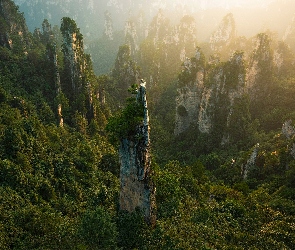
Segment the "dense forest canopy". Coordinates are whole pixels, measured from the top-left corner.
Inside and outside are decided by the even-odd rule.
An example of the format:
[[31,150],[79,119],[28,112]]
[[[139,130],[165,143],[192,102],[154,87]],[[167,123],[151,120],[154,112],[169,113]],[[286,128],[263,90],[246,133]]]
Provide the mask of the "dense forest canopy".
[[[198,6],[191,1],[176,1],[169,5],[164,1],[86,1],[24,1],[0,0],[0,249],[295,249],[295,111],[295,27],[292,1],[249,1],[226,1],[228,5],[215,5],[215,1],[204,1]],[[134,135],[135,127],[142,123],[143,110],[134,97],[141,82],[145,82],[150,120],[151,160],[152,180],[156,187],[156,221],[154,225],[147,224],[140,208],[130,213],[120,209],[119,201],[120,183],[120,166],[118,148],[120,140]],[[265,20],[256,24],[255,33],[248,31],[245,22],[251,23]],[[253,13],[253,19],[244,19],[247,12]],[[281,21],[267,23],[270,17]]]

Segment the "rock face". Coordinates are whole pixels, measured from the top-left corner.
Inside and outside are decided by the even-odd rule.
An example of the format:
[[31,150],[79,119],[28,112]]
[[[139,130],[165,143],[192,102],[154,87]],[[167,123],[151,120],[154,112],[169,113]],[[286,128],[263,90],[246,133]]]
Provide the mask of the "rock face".
[[128,95],[126,90],[135,82],[138,82],[140,72],[138,67],[135,62],[131,59],[131,48],[130,46],[126,44],[119,47],[119,49],[115,63],[114,67],[111,74],[115,81],[116,91],[113,91],[113,95],[120,104],[120,102],[124,103]]
[[199,116],[204,116],[204,121],[206,114],[202,112],[204,108],[202,104],[206,98],[207,91],[204,91],[204,66],[202,63],[202,58],[199,50],[197,50],[195,58],[185,60],[182,74],[185,78],[181,80],[185,82],[184,86],[178,89],[178,95],[176,100],[177,108],[176,123],[175,130],[175,134],[179,134],[183,132],[194,122],[199,120]]
[[84,43],[83,36],[81,33],[74,20],[67,17],[63,17],[60,30],[63,37],[62,51],[64,58],[64,68],[62,73],[61,86],[64,93],[74,108],[73,113],[77,111],[79,112],[83,119],[87,119],[89,123],[95,115],[96,106],[93,100],[97,95],[94,90],[95,76],[92,67],[92,63],[90,55],[86,54],[84,51]]
[[152,173],[151,168],[149,129],[149,121],[146,97],[146,91],[145,86],[141,85],[137,95],[137,101],[143,105],[144,109],[144,116],[143,123],[137,127],[135,135],[121,140],[119,151],[121,168],[120,173],[121,188],[120,189],[120,209],[132,212],[137,208],[143,211],[147,221],[154,225],[155,221],[155,187],[151,178]]
[[136,26],[135,22],[131,21],[127,21],[125,24],[125,40],[128,45],[129,43],[129,45],[131,49],[131,54],[135,54],[136,50],[137,52],[139,48],[138,44],[138,38],[137,33]]
[[[282,127],[282,132],[281,130],[282,135],[284,135],[288,140],[292,140],[294,138],[295,134],[295,129],[292,125],[292,120],[289,120],[285,121]],[[295,144],[294,141],[290,147],[290,152],[291,156],[295,159]]]
[[295,38],[295,14],[290,24],[287,28],[283,37],[283,40],[288,44],[289,44],[293,51],[295,50],[294,40]]
[[285,121],[285,122],[282,127],[282,134],[288,139],[292,138],[295,134],[295,129],[292,125],[292,120],[289,120]]
[[15,5],[13,1],[7,0],[0,0],[0,45],[12,49],[16,49],[20,52],[25,52],[26,48],[30,46],[30,40],[28,36],[28,29],[25,22],[23,15],[18,12],[18,8]]
[[55,43],[48,43],[47,47],[47,55],[48,59],[53,66],[53,72],[54,78],[53,76],[54,82],[54,87],[56,91],[56,99],[59,100],[59,102],[57,105],[57,109],[58,125],[61,127],[63,127],[64,122],[62,113],[63,109],[62,104],[59,99],[61,98],[59,98],[62,93],[61,83],[59,69],[57,54],[56,45]]
[[78,79],[81,78],[81,74],[83,73],[83,61],[84,59],[83,37],[79,30],[74,21],[69,18],[63,18],[61,26],[61,30],[63,37],[63,51],[65,59],[65,67],[67,68],[70,78],[72,94],[75,96],[79,91],[79,86],[77,86]]
[[[251,121],[258,119],[268,112],[272,102],[271,98],[272,94],[270,90],[275,87],[276,83],[273,78],[274,74],[278,77],[289,74],[291,68],[287,65],[292,65],[291,51],[289,47],[282,42],[275,44],[273,43],[270,35],[266,33],[260,33],[254,38],[250,40],[251,44],[246,52],[236,52],[232,53],[230,58],[222,61],[214,54],[206,62],[199,47],[194,58],[187,59],[183,64],[183,68],[178,79],[178,94],[176,98],[176,123],[174,132],[176,136],[186,131],[191,127],[197,128],[196,135],[203,134],[207,138],[213,138],[212,145],[223,145],[237,142],[251,134]],[[234,30],[224,34],[233,34],[228,37],[234,37]],[[230,16],[226,19],[228,24],[232,23]]]
[[223,47],[228,46],[235,37],[236,35],[235,22],[232,14],[230,13],[224,17],[221,23],[215,32],[211,35],[210,40],[210,44],[212,51],[216,52],[221,50]]
[[[61,87],[60,76],[58,68],[58,63],[56,50],[55,50],[53,55],[53,59],[55,72],[55,81],[57,98],[61,93],[62,92]],[[57,110],[58,118],[58,123],[60,127],[63,127],[63,123],[64,123],[63,119],[62,110],[62,104],[60,103],[59,102]]]
[[[244,62],[242,53],[235,53],[228,62],[222,64],[214,61],[209,63],[211,63],[210,67],[205,67],[204,57],[198,48],[195,57],[185,61],[182,72],[179,77],[179,84],[178,95],[176,99],[176,119],[175,134],[177,135],[187,130],[193,124],[197,125],[199,132],[209,134],[218,127],[229,128],[234,122],[236,103],[242,99],[245,91],[245,73]],[[228,136],[225,128],[220,138],[220,143],[225,142]]]
[[104,29],[105,27],[104,32],[105,34],[109,40],[113,40],[113,24],[110,12],[109,11],[105,11],[104,16],[105,16]]
[[241,168],[241,174],[244,180],[247,179],[248,175],[248,174],[251,169],[255,164],[259,150],[259,143],[257,143],[254,148],[245,165],[244,163]]

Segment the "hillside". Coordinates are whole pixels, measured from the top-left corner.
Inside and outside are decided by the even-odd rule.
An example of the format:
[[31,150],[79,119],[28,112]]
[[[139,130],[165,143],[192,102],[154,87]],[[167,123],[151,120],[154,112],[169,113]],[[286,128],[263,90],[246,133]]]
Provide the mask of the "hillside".
[[[28,27],[24,16],[12,0],[0,0],[0,249],[224,249],[295,249],[295,111],[295,86],[294,23],[290,18],[283,39],[269,29],[246,38],[238,32],[235,15],[226,13],[211,32],[207,41],[200,41],[196,19],[190,14],[174,20],[163,10],[155,11],[145,24],[149,32],[144,33],[137,19],[127,21],[125,32],[112,33],[110,29],[90,49],[100,48],[104,53],[88,54],[87,37],[74,19],[66,16],[43,20],[43,15],[35,17],[40,28],[33,31]],[[128,212],[121,206],[122,198],[122,171],[126,182],[132,182],[121,163],[123,153],[132,155],[137,154],[148,161],[143,169],[149,173],[135,173],[134,175],[150,178],[143,188],[153,194],[153,223],[148,224],[143,210]],[[137,102],[139,85],[145,86],[144,111]],[[65,10],[72,11],[67,0],[56,15],[63,15]],[[78,13],[83,17],[93,1]],[[131,149],[122,148],[122,141],[131,145]],[[131,161],[127,157],[124,161],[126,169]],[[135,134],[137,128],[142,128],[143,134]],[[133,1],[127,1],[122,7],[127,8]],[[40,0],[32,8],[40,7]],[[104,74],[98,74],[102,66]],[[23,4],[31,2],[18,1]]]

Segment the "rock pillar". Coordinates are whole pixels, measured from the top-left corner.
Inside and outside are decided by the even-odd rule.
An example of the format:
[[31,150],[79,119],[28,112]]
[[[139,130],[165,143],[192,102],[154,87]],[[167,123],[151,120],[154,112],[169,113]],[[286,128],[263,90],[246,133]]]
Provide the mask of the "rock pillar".
[[149,120],[146,97],[146,89],[143,83],[138,90],[137,101],[143,105],[144,111],[144,118],[142,123],[138,125],[134,136],[127,138],[121,140],[119,151],[121,168],[120,169],[120,209],[130,211],[128,212],[133,212],[137,207],[142,210],[146,219],[149,223],[154,224],[155,222],[155,187],[151,178],[152,172],[151,167],[150,150],[149,127]]

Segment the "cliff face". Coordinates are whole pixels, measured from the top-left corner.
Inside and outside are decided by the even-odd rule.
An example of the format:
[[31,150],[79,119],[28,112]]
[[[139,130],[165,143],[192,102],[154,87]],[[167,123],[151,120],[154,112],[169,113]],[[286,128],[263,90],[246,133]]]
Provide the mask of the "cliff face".
[[12,49],[14,48],[20,52],[24,52],[27,47],[29,46],[30,42],[28,36],[28,30],[26,25],[25,20],[22,14],[18,12],[18,9],[12,1],[8,0],[0,0],[0,46],[6,47]]
[[185,83],[182,87],[178,89],[178,95],[176,100],[177,112],[176,119],[175,134],[179,134],[184,131],[193,123],[199,120],[199,116],[203,116],[203,122],[207,118],[204,112],[204,106],[207,104],[204,101],[208,95],[206,95],[207,91],[204,87],[204,65],[202,64],[202,60],[201,51],[197,50],[195,58],[190,59],[186,59],[183,65],[183,69],[180,80]]
[[59,126],[63,127],[63,107],[61,103],[60,96],[62,93],[61,83],[60,76],[58,58],[56,46],[56,44],[49,40],[48,40],[46,53],[47,59],[48,57],[49,64],[53,70],[51,72],[53,76],[52,79],[55,85],[51,86],[55,89],[56,99],[58,100],[57,109],[58,122]]
[[69,18],[63,18],[61,26],[61,31],[63,35],[63,51],[65,59],[65,66],[67,69],[70,76],[71,86],[72,84],[72,90],[74,94],[77,93],[79,86],[77,86],[77,81],[81,76],[83,68],[80,66],[83,66],[83,57],[84,53],[83,49],[83,37],[76,25],[74,21]]
[[63,77],[61,79],[61,85],[63,92],[67,97],[74,108],[73,112],[79,112],[83,120],[88,119],[89,122],[95,115],[96,105],[94,101],[97,95],[95,88],[95,77],[92,66],[92,62],[90,56],[84,52],[84,47],[83,36],[81,33],[74,20],[67,17],[63,17],[60,30],[62,34],[63,38],[62,50],[64,58],[64,69],[62,73]]
[[220,51],[225,47],[229,46],[230,44],[236,36],[235,22],[232,14],[227,14],[223,19],[221,23],[214,33],[211,35],[210,40],[210,46],[212,51],[216,52]]
[[294,52],[295,50],[294,40],[295,38],[295,14],[291,22],[288,26],[283,37],[283,40],[291,47]]
[[125,24],[125,42],[130,45],[131,50],[131,54],[134,55],[137,50],[138,52],[139,46],[138,38],[137,34],[136,23],[132,21],[127,21]]
[[110,12],[109,11],[105,11],[104,15],[105,19],[104,26],[104,33],[107,37],[109,40],[113,40],[113,24]]
[[[233,138],[239,138],[239,131],[250,131],[250,120],[260,117],[269,111],[270,96],[270,92],[275,83],[272,78],[274,71],[278,76],[287,75],[292,71],[289,65],[292,65],[293,61],[291,50],[283,41],[276,44],[271,41],[272,34],[268,33],[260,33],[255,37],[247,41],[236,36],[235,22],[232,14],[228,14],[223,19],[216,31],[210,37],[210,50],[211,55],[206,62],[199,47],[194,58],[188,59],[183,63],[183,68],[178,80],[179,84],[178,95],[176,99],[176,117],[175,134],[177,135],[185,131],[192,125],[198,128],[198,132],[208,134],[212,138],[214,137],[213,143],[224,144],[234,142]],[[240,50],[245,51],[241,54]],[[292,34],[291,30],[288,34]]]
[[128,212],[133,212],[138,206],[144,213],[146,220],[153,224],[155,221],[155,188],[151,178],[152,173],[151,169],[150,150],[149,127],[149,121],[146,97],[146,90],[144,86],[140,86],[137,96],[137,101],[143,105],[144,111],[144,118],[142,123],[136,129],[135,135],[121,140],[119,151],[121,167],[120,170],[120,179],[121,183],[120,194],[120,209],[130,211]]
[[243,57],[243,53],[235,53],[227,63],[220,63],[212,62],[205,68],[202,54],[199,48],[195,57],[191,59],[187,59],[184,65],[182,72],[179,77],[180,85],[176,102],[177,103],[175,134],[177,135],[187,130],[190,125],[195,124],[201,133],[211,134],[220,125],[225,128],[220,139],[220,143],[226,143],[228,136],[226,129],[232,126],[236,102],[242,98],[246,90],[245,85],[245,70]]

